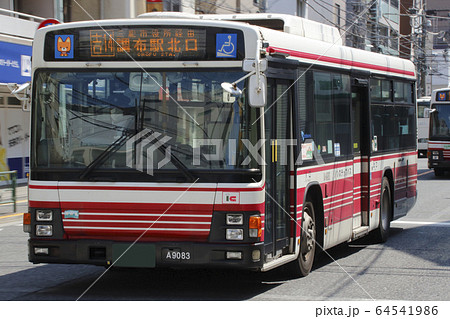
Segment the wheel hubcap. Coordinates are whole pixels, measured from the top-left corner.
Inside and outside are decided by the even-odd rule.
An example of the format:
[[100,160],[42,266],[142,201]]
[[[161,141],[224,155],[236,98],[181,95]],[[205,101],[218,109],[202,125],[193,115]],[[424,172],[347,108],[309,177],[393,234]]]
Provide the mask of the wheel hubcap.
[[308,254],[314,247],[315,230],[314,223],[313,219],[309,215],[307,210],[305,210],[304,213],[304,220],[302,232],[303,234],[301,249],[303,254]]

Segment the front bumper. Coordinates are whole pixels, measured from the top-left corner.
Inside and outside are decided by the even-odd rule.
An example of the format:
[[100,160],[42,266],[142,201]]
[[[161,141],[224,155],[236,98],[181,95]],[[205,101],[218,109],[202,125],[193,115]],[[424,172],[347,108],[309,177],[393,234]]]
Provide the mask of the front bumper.
[[[262,268],[264,252],[264,243],[246,244],[218,244],[183,242],[138,242],[134,244],[130,242],[120,242],[101,240],[45,240],[29,239],[28,245],[29,249],[29,261],[35,263],[87,264],[108,266],[150,268],[159,267],[206,267],[248,269],[256,270]],[[227,252],[240,252],[241,259],[227,259]],[[37,254],[35,248],[43,248]],[[259,254],[259,259],[253,259]]]
[[428,168],[431,169],[439,169],[450,170],[450,160],[433,160],[429,158],[428,161]]

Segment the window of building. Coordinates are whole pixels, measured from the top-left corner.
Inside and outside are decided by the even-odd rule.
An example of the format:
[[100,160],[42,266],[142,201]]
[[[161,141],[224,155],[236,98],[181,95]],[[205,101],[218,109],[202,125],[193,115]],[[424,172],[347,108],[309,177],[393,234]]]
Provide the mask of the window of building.
[[304,5],[304,0],[297,0],[297,8],[296,15],[300,17],[304,17],[305,16],[304,11],[305,11],[304,7],[305,3]]
[[10,105],[21,105],[21,101],[19,100],[15,97],[8,97],[7,100],[7,104]]
[[169,1],[165,1],[165,11],[180,12],[181,12],[181,5],[180,0],[167,0]]
[[341,6],[338,4],[336,4],[336,8],[335,9],[336,13],[335,17],[336,15],[336,24],[339,29],[341,25]]

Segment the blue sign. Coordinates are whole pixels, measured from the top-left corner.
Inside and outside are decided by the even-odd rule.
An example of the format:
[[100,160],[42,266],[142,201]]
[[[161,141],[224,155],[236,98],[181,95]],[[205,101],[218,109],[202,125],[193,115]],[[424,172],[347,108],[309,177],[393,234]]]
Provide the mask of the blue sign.
[[222,34],[218,33],[217,35],[216,33],[216,57],[219,58],[236,58],[237,46],[237,34]]
[[22,84],[27,82],[31,80],[31,60],[32,50],[31,46],[17,44],[5,42],[0,42],[0,83],[13,83]]
[[74,53],[73,54],[74,40],[74,36],[72,35],[55,35],[55,58],[58,59],[73,59]]

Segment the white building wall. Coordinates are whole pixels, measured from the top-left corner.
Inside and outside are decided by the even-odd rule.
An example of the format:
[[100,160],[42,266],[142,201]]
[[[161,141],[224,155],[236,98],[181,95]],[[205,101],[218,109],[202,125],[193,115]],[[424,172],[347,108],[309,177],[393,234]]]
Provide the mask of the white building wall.
[[[12,95],[7,85],[9,83],[15,83],[20,84],[31,80],[31,47],[35,32],[39,23],[42,19],[21,14],[21,18],[15,17],[20,15],[3,10],[5,6],[0,9],[0,125],[0,171],[16,170],[18,173],[19,182],[25,182],[29,167],[29,133],[30,113],[22,110],[21,102]],[[6,183],[4,180],[0,180],[0,185]]]
[[444,49],[440,50],[432,50],[432,58],[430,66],[431,69],[428,78],[427,76],[426,94],[431,96],[431,92],[436,89],[450,87],[450,56],[449,52]]
[[330,25],[343,28],[345,25],[346,0],[307,0],[309,1],[301,0],[285,0],[281,1],[275,0],[267,0],[266,12],[271,13],[279,13],[295,15],[311,20]]

